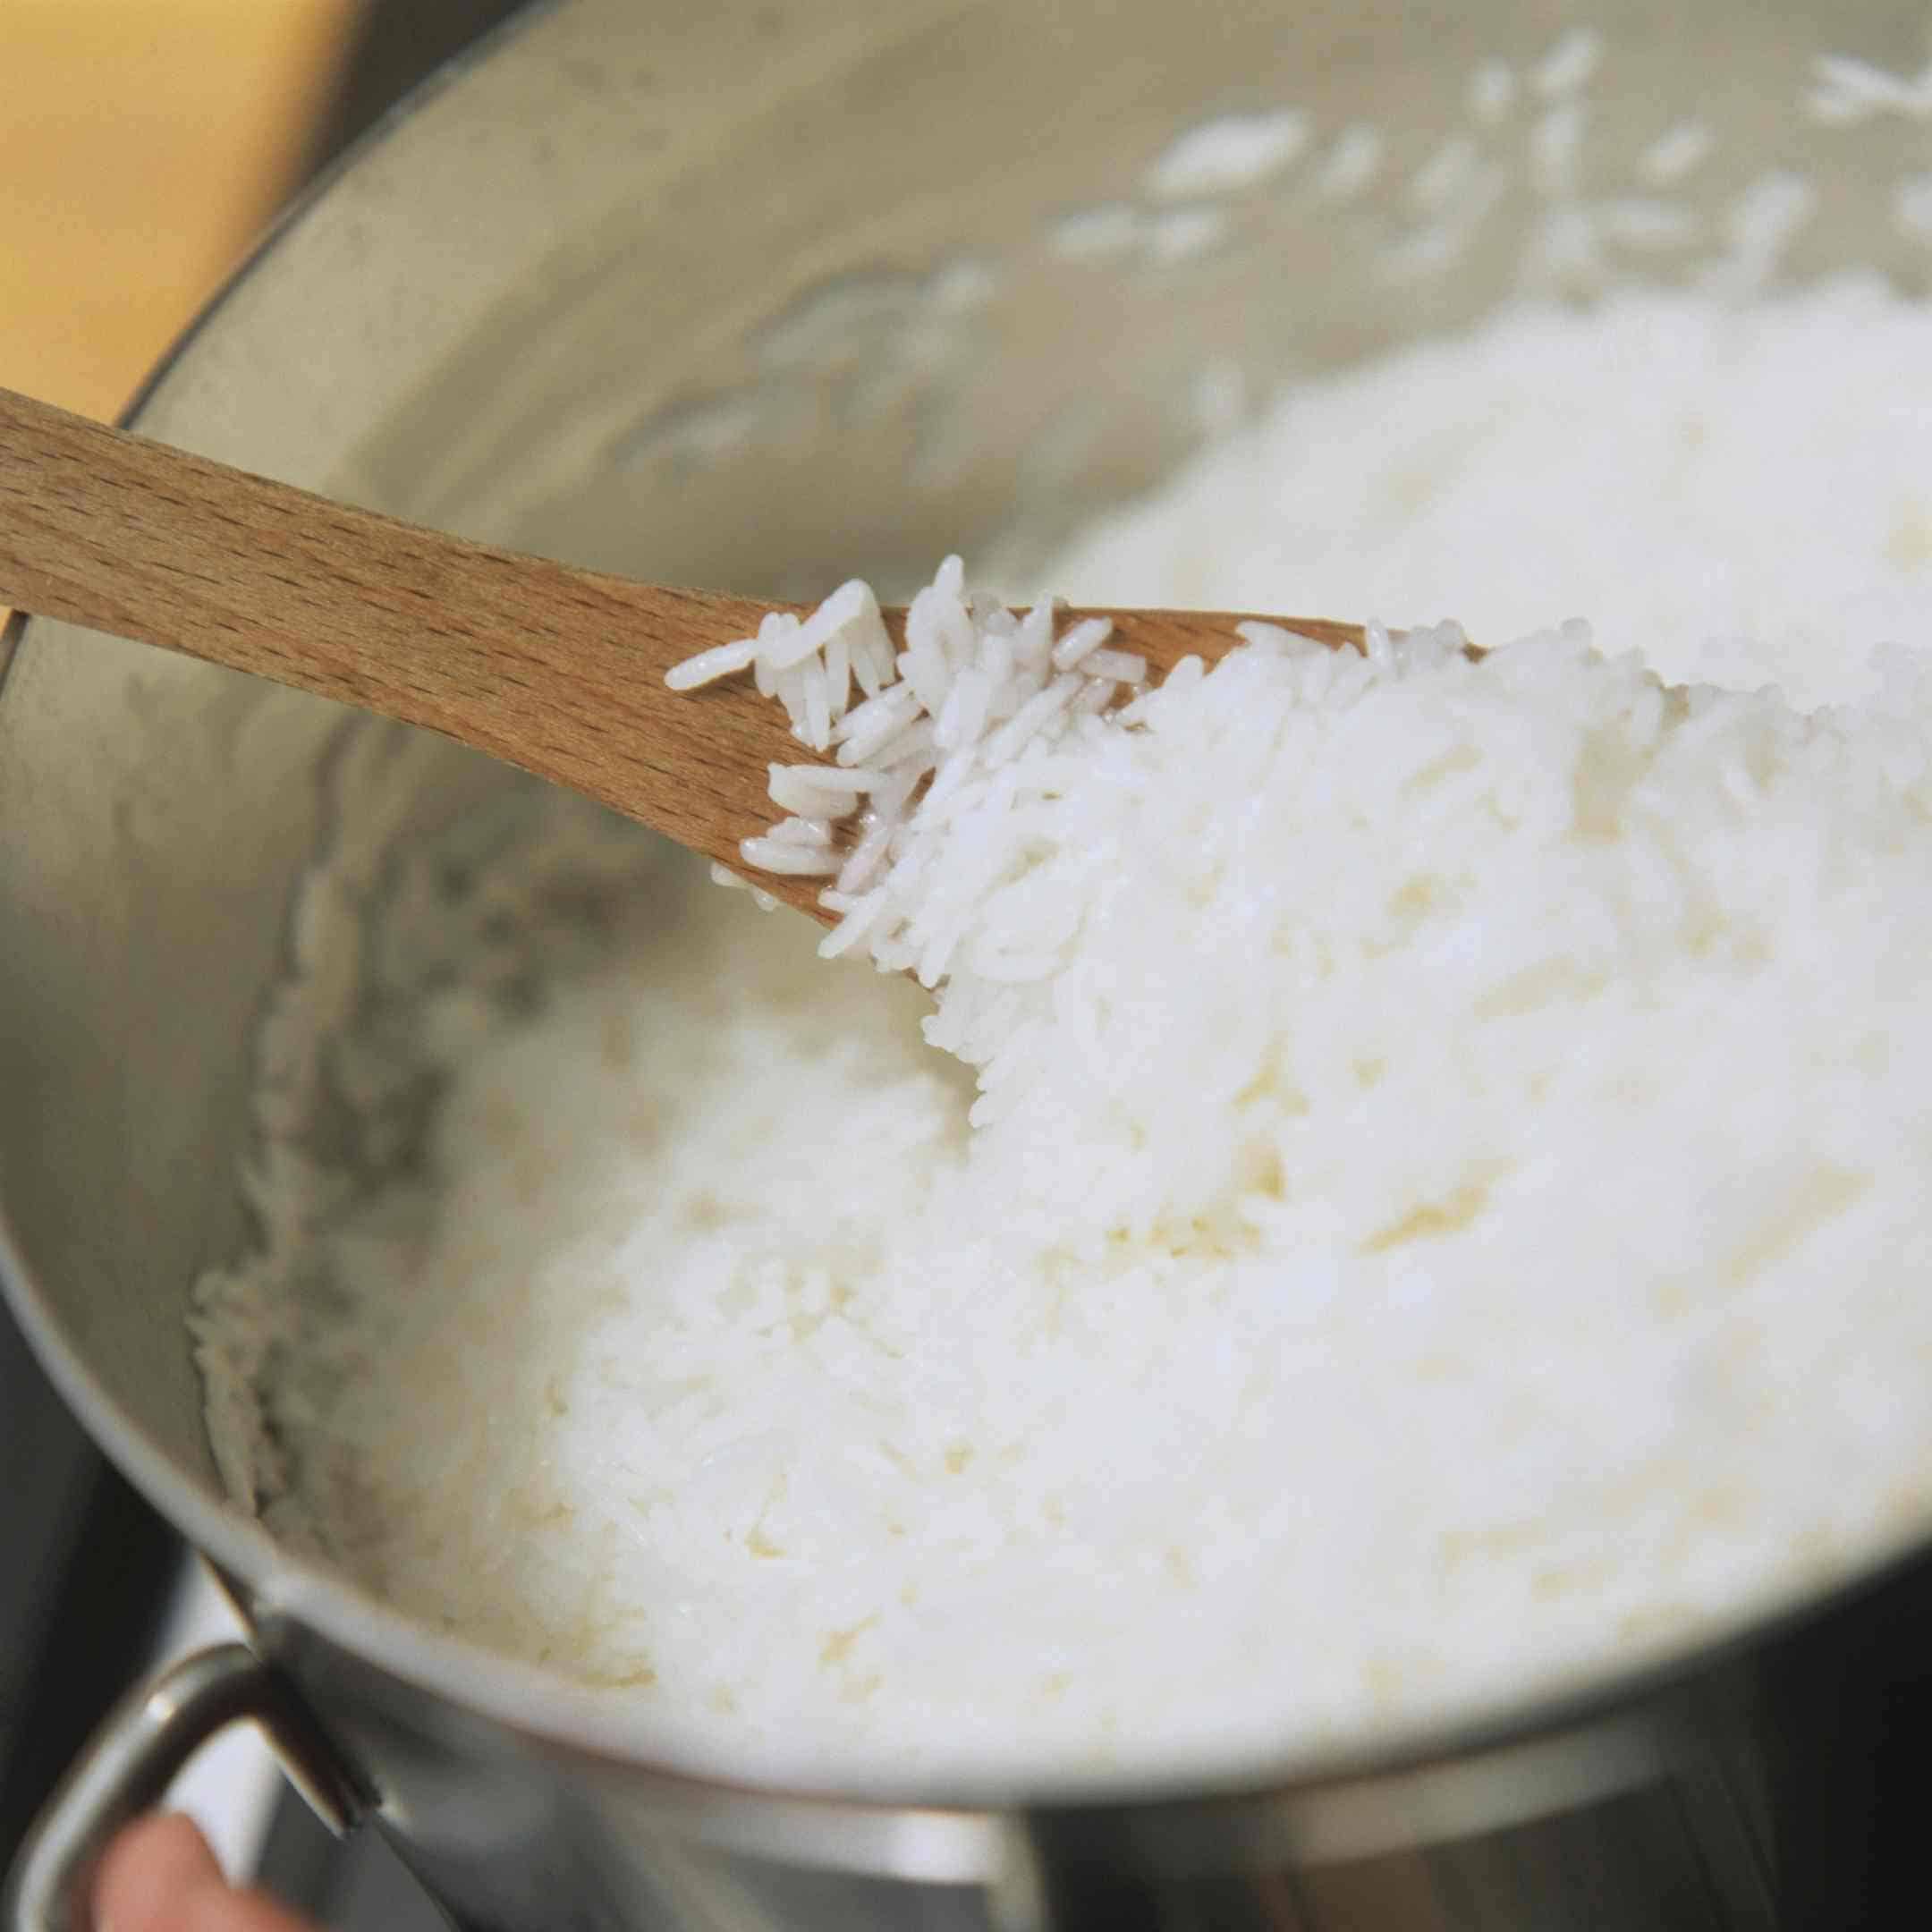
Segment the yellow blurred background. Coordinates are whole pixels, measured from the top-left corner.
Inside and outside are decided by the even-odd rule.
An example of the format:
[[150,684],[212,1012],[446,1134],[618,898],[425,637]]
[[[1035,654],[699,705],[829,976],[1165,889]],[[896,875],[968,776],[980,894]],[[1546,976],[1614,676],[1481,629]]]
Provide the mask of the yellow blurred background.
[[5,160],[0,166],[0,384],[100,417],[114,416],[175,335],[249,247],[304,169],[356,21],[357,0],[0,0],[0,89],[4,89]]

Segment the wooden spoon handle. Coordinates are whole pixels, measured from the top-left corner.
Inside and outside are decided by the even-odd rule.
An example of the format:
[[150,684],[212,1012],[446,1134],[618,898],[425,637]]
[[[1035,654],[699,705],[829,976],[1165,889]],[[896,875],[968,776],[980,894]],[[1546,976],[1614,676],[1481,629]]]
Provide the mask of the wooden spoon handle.
[[737,865],[736,840],[762,830],[771,813],[762,798],[765,763],[809,757],[788,735],[782,708],[738,686],[706,693],[702,704],[665,690],[664,672],[693,652],[750,634],[769,605],[713,592],[665,589],[467,542],[254,477],[0,389],[0,604],[161,646],[442,732],[628,811],[682,843]]
[[[664,674],[685,657],[754,633],[772,605],[725,594],[652,585],[468,542],[233,470],[0,389],[0,604],[178,651],[443,733],[620,809],[690,848],[741,870],[740,840],[763,832],[775,814],[766,795],[767,765],[809,758],[790,735],[784,710],[741,680],[685,696],[666,690]],[[1112,610],[1117,647],[1142,654],[1157,675],[1190,652],[1215,659],[1233,645],[1238,616],[1217,613]],[[762,880],[775,894],[823,919],[817,878]],[[1324,620],[1276,620],[1333,645],[1361,644],[1360,627]],[[903,612],[887,611],[887,625],[902,636]]]

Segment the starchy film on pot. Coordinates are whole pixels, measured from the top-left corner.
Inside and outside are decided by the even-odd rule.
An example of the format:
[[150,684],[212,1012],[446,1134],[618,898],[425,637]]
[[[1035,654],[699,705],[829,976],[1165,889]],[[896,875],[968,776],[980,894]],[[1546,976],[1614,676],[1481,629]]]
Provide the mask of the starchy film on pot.
[[[428,847],[398,846],[380,801],[407,795],[408,738],[362,731],[338,775],[367,808],[306,882],[292,969],[263,1033],[252,1251],[201,1283],[195,1321],[212,1434],[230,1489],[275,1532],[424,1622],[626,1700],[674,1737],[796,1750],[820,1768],[1180,1766],[1293,1751],[1659,1654],[1925,1531],[1932,1509],[1932,313],[1878,275],[1785,282],[1776,258],[1806,217],[1803,182],[1767,183],[1696,276],[1629,270],[1587,304],[1504,291],[1489,318],[1294,386],[1023,580],[939,558],[895,647],[871,591],[827,558],[824,606],[691,665],[679,682],[755,678],[801,740],[734,884],[790,872],[822,880],[827,926],[774,911],[590,806],[521,784]],[[1054,597],[1372,619],[1367,650],[1336,652],[1267,624],[1163,681]],[[1167,154],[1178,194],[1293,165],[1333,196],[1377,163],[1373,129],[1316,144],[1291,114],[1224,124]],[[1652,239],[1708,140],[1687,122],[1646,157]],[[1450,228],[1483,183],[1462,134],[1428,190]],[[1599,51],[1585,38],[1539,84],[1558,105],[1584,92]],[[1507,73],[1471,86],[1472,128],[1511,112]],[[1070,254],[1123,245],[1099,211],[1057,238]],[[1932,228],[1932,202],[1900,185],[1898,219]],[[1134,245],[1195,247],[1169,216]]]

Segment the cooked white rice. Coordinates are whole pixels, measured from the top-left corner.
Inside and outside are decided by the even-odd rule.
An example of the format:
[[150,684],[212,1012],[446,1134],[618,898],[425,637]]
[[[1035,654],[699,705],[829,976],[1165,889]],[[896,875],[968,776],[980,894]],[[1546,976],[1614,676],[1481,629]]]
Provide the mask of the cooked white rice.
[[[777,829],[747,858],[823,872],[843,921],[827,942],[894,970],[820,963],[815,928],[697,886],[658,881],[609,946],[546,970],[535,1010],[477,969],[427,993],[412,1049],[446,1085],[419,1172],[289,1231],[282,1253],[208,1289],[203,1330],[227,1467],[281,1532],[318,1546],[413,1614],[592,1681],[679,1732],[824,1771],[1233,1760],[1451,1706],[1667,1643],[1924,1526],[1932,1497],[1932,658],[1923,436],[1932,335],[1923,313],[1847,287],[1737,318],[1688,296],[1513,318],[1324,386],[1067,561],[1079,596],[1425,619],[1457,606],[1494,652],[1472,664],[1444,630],[1340,656],[1266,634],[1216,668],[1133,697],[1107,639],[969,600],[954,564],[924,595],[896,665],[862,588],[704,670],[755,674],[839,764],[775,768]],[[504,901],[534,920],[558,851],[599,853],[613,835],[560,804],[549,842],[498,856]],[[1772,691],[1666,689],[1634,656],[1747,680],[1767,661],[1838,709],[1807,715]],[[1576,626],[1504,640],[1575,608],[1597,614],[1600,657]]]

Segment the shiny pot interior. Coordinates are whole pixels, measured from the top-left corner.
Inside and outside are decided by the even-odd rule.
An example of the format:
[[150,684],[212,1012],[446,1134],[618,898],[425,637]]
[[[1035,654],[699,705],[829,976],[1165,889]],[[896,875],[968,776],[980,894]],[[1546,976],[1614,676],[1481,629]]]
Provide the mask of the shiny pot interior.
[[[1812,114],[1823,55],[1914,77],[1932,53],[1919,0],[1837,5],[1509,1],[1456,8],[1038,5],[996,0],[745,4],[572,0],[533,10],[388,126],[286,225],[167,364],[138,409],[139,428],[205,453],[390,512],[594,565],[756,592],[809,596],[856,570],[902,587],[952,548],[994,561],[1015,580],[1071,525],[1149,485],[1283,382],[1470,322],[1524,287],[1583,302],[1609,286],[1878,268],[1915,295],[1932,283],[1932,248],[1897,212],[1928,164],[1925,120],[1908,111]],[[275,1549],[219,1493],[183,1320],[190,1283],[248,1237],[235,1177],[247,1144],[252,1029],[288,950],[292,886],[325,836],[325,774],[345,719],[329,706],[198,665],[35,623],[0,648],[0,1217],[8,1291],[68,1396],[148,1493],[221,1561],[270,1633],[385,1665],[399,1680],[531,1736],[648,1759],[650,1741],[579,1699],[402,1623]],[[1294,110],[1300,150],[1277,176],[1172,197],[1150,170],[1206,119]],[[1665,248],[1575,245],[1603,209],[1642,194],[1644,153],[1684,120],[1710,131],[1710,157],[1669,196],[1690,218],[1690,239]],[[1482,137],[1498,174],[1478,216],[1445,225],[1413,184],[1470,119],[1471,86],[1499,62],[1518,90],[1509,131]],[[451,750],[412,807],[412,828],[434,827],[504,780],[496,767]],[[1775,264],[1750,261],[1750,216],[1801,175],[1812,201]],[[1572,162],[1553,163],[1568,102],[1584,103]],[[1427,1755],[1423,1740],[1377,1739],[1361,1760]],[[1374,162],[1344,192],[1345,151]]]

